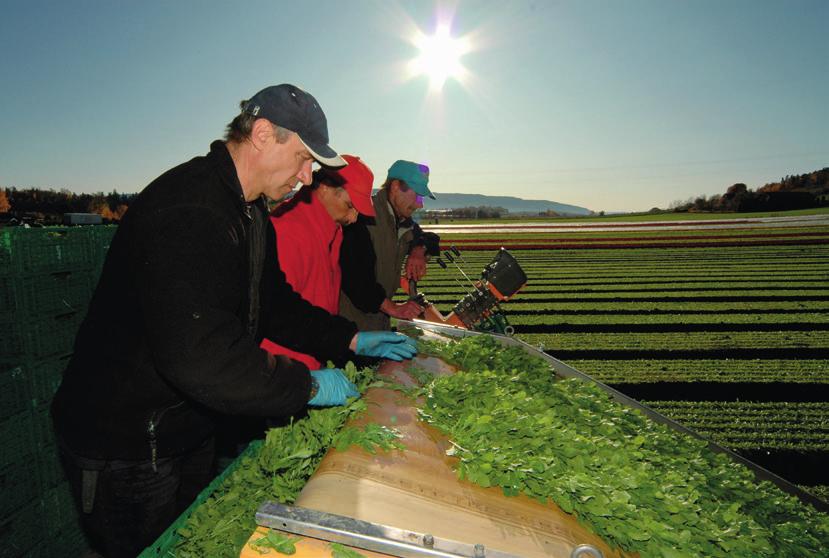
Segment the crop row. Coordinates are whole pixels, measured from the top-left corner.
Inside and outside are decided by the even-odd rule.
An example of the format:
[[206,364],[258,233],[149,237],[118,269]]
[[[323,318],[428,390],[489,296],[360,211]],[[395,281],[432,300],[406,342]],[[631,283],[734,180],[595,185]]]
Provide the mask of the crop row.
[[709,312],[738,313],[742,311],[762,311],[791,310],[803,312],[829,311],[829,301],[794,301],[786,300],[763,302],[742,302],[738,300],[726,302],[701,302],[697,301],[683,302],[574,302],[570,301],[556,302],[528,302],[522,301],[520,293],[517,298],[503,304],[502,308],[512,313],[531,311],[546,312],[573,312],[588,313],[592,311],[611,312],[628,312],[635,311],[643,313],[654,311],[685,312]]
[[604,383],[692,382],[751,383],[783,382],[790,383],[829,383],[829,360],[821,359],[695,359],[655,360],[638,359],[617,361],[605,360],[569,360],[568,364]]
[[501,246],[508,247],[513,246],[518,250],[534,250],[547,245],[553,250],[572,249],[582,247],[590,249],[606,249],[629,248],[636,249],[649,248],[662,250],[667,249],[733,247],[769,246],[820,245],[829,243],[829,235],[822,234],[818,236],[792,236],[784,235],[764,237],[673,237],[619,238],[598,238],[590,239],[547,237],[533,237],[529,236],[508,238],[500,237],[489,240],[476,238],[458,239],[441,239],[441,245],[445,249],[453,245],[462,250],[466,247],[476,250],[497,249]]
[[[632,276],[594,277],[578,277],[570,275],[560,276],[529,272],[528,277],[533,286],[563,286],[572,285],[576,286],[611,285],[617,286],[630,285],[641,285],[652,288],[661,284],[668,287],[679,286],[698,286],[703,287],[718,286],[734,288],[786,286],[824,286],[829,287],[829,281],[823,273],[815,273],[808,276],[799,275],[794,277],[782,274],[771,277],[764,275],[765,278],[760,279],[746,275],[735,277],[710,276],[688,277],[679,276],[673,277]],[[458,286],[451,278],[443,277],[434,277],[427,280],[421,280],[422,284],[432,289]]]
[[[771,299],[792,300],[807,300],[811,298],[824,301],[829,294],[828,289],[806,289],[794,291],[773,290],[713,291],[690,290],[686,291],[664,291],[635,292],[617,291],[595,292],[571,292],[549,289],[528,289],[521,292],[520,299],[526,302],[539,299],[550,302],[552,298],[556,302],[572,301],[573,302],[594,299],[599,299],[603,302],[621,302],[625,299],[635,299],[642,302],[646,302],[650,299],[690,299],[701,298],[700,302],[725,302],[731,300],[738,301],[742,298],[755,298],[764,301]],[[467,291],[457,290],[429,295],[429,299],[444,302],[457,301],[460,297],[465,295]]]
[[829,451],[829,403],[755,402],[728,402],[646,401],[646,405],[658,412],[705,436],[732,448],[743,449],[792,449],[806,451]]
[[680,350],[684,349],[703,350],[776,348],[812,348],[829,349],[829,335],[824,331],[798,331],[772,332],[744,331],[742,332],[688,332],[666,333],[568,333],[518,334],[518,337],[532,345],[541,345],[555,357],[555,350],[576,350],[580,349],[601,350]]
[[[469,229],[462,232],[453,231],[440,233],[441,239],[454,240],[473,238],[477,240],[497,240],[503,238],[528,238],[607,239],[611,238],[632,239],[659,237],[672,238],[708,238],[713,236],[744,237],[776,236],[783,235],[791,236],[802,235],[806,236],[821,235],[829,235],[829,227],[780,227],[701,230],[697,229],[671,230],[607,230],[589,231],[555,230],[528,227],[521,229],[502,229],[498,232],[491,232],[484,229]],[[424,229],[429,231],[429,226]]]
[[539,314],[519,314],[511,313],[507,316],[511,325],[547,325],[551,326],[564,325],[594,325],[607,324],[636,326],[643,324],[677,325],[692,324],[710,325],[719,327],[725,324],[737,324],[749,326],[756,324],[793,324],[797,323],[824,324],[829,323],[829,312],[813,312],[809,313],[776,314],[670,314],[608,315],[584,314],[577,315]]
[[[652,292],[656,293],[665,292],[703,292],[728,291],[737,294],[748,294],[755,295],[796,290],[798,294],[826,294],[829,290],[829,282],[792,282],[774,282],[766,286],[756,283],[747,283],[743,286],[724,283],[710,283],[688,282],[644,284],[638,283],[628,284],[610,283],[586,285],[582,284],[542,284],[530,282],[521,293],[599,293]],[[449,293],[453,294],[463,292],[459,285],[451,285],[429,287],[429,292],[438,294],[443,293]]]

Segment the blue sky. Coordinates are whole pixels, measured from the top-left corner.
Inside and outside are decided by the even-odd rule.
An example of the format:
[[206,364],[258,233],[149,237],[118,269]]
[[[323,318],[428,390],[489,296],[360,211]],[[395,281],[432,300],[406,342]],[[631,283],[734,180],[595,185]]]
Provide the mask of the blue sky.
[[[389,165],[398,158],[427,162],[432,168],[432,191],[507,195],[564,202],[599,210],[644,210],[700,194],[720,193],[737,181],[752,187],[829,165],[829,42],[825,39],[829,1],[698,0],[522,2],[266,1],[18,2],[0,1],[0,186],[67,188],[75,192],[138,191],[167,168],[206,152],[238,110],[238,102],[267,85],[291,81],[315,95],[328,116],[332,147],[362,156],[382,180]],[[426,76],[404,80],[405,63],[418,53],[406,38],[415,27],[432,34],[439,14],[452,14],[452,35],[469,37],[474,48],[461,59],[471,78],[466,84],[448,80],[440,94],[431,93]]]

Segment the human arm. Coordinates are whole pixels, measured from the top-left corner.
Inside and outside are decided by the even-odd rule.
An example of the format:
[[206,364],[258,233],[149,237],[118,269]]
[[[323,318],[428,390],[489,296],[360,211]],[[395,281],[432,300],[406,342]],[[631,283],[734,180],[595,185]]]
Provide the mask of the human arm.
[[376,256],[368,229],[361,217],[357,222],[343,228],[343,240],[340,253],[340,264],[342,275],[342,290],[356,308],[365,313],[374,313],[381,310],[381,305],[388,296],[383,288],[377,281],[375,271]]
[[247,301],[247,283],[242,280],[248,272],[247,261],[232,237],[241,237],[242,231],[223,216],[206,208],[194,205],[163,209],[138,221],[131,257],[131,265],[154,366],[162,377],[185,395],[210,408],[226,413],[259,416],[287,415],[301,410],[307,403],[311,384],[309,372],[304,365],[283,357],[273,357],[261,350],[239,315],[238,309]]

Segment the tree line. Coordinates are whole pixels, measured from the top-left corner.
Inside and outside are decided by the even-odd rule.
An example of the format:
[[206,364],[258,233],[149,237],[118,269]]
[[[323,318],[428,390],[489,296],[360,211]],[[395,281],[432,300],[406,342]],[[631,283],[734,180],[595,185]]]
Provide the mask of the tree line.
[[756,211],[776,211],[811,208],[829,205],[829,166],[820,170],[800,175],[784,176],[779,182],[769,183],[753,191],[743,183],[732,184],[723,195],[699,196],[686,200],[672,202],[668,209],[676,212],[717,211],[751,212]]
[[31,188],[0,188],[0,213],[23,220],[33,220],[45,223],[60,223],[64,213],[95,213],[101,215],[105,221],[120,221],[132,200],[137,194],[123,194],[114,190],[107,194],[102,192],[77,194],[65,189],[60,190]]

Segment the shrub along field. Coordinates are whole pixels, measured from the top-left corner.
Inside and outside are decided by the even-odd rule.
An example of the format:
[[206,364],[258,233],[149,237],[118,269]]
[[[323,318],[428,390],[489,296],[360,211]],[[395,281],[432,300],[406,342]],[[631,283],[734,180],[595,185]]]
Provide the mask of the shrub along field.
[[[501,245],[515,256],[529,276],[528,286],[503,307],[519,338],[542,347],[553,356],[635,398],[825,498],[829,466],[829,250],[829,214],[806,215],[794,212],[777,216],[713,215],[707,219],[669,220],[655,215],[654,221],[614,219],[570,222],[494,222],[469,226],[424,225],[440,234],[442,247],[456,246],[462,252],[461,266],[473,280]],[[464,295],[465,280],[451,264],[446,271],[433,264],[418,288],[445,314]]]

